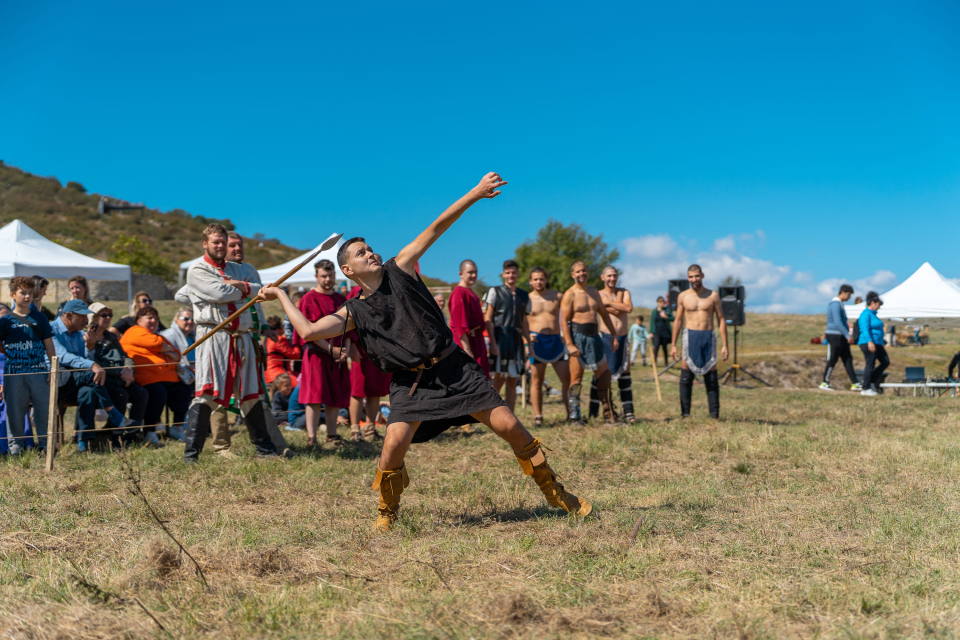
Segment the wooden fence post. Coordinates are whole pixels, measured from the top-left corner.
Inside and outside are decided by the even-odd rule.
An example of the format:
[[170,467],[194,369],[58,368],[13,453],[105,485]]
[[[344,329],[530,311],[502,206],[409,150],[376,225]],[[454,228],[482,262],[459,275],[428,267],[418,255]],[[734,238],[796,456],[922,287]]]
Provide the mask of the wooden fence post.
[[654,357],[652,360],[652,366],[656,388],[658,402],[662,402],[662,398],[660,385],[659,380],[659,375],[656,366],[656,353],[654,353]]
[[58,447],[60,443],[57,431],[57,427],[59,423],[58,398],[58,392],[59,386],[58,382],[59,366],[59,361],[57,356],[52,356],[49,377],[50,390],[49,391],[49,402],[47,431],[46,442],[46,470],[49,472],[53,470],[55,451]]

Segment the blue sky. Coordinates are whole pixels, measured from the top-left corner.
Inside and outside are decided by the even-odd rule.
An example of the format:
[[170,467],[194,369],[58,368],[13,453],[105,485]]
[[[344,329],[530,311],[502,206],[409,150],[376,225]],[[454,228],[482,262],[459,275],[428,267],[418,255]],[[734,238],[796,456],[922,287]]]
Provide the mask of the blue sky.
[[928,260],[946,276],[958,278],[956,218],[960,193],[960,4],[917,1],[866,3],[512,3],[508,6],[455,3],[21,3],[4,7],[0,28],[0,72],[2,79],[0,159],[34,173],[79,181],[89,189],[158,207],[233,219],[243,234],[261,232],[299,247],[313,246],[333,231],[364,235],[378,251],[391,255],[490,169],[511,182],[499,199],[478,204],[423,258],[423,272],[453,281],[460,259],[474,258],[487,282],[497,281],[501,261],[549,218],[580,223],[621,248],[624,279],[645,305],[692,259],[705,264],[708,280],[737,275],[749,286],[748,305],[755,310],[819,311],[840,279],[884,291]]

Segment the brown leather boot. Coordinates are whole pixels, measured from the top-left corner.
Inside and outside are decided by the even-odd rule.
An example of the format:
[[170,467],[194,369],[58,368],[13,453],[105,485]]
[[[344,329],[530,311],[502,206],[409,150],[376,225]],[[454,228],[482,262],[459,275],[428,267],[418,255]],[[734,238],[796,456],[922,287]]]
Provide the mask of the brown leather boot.
[[592,507],[589,503],[566,491],[559,478],[549,465],[542,450],[540,438],[536,439],[516,456],[525,474],[532,477],[551,505],[562,508],[569,513],[574,513],[581,516],[586,516],[591,513]]
[[380,497],[377,518],[373,530],[384,532],[389,531],[398,516],[400,495],[409,484],[410,480],[404,465],[399,470],[383,471],[378,466],[375,480],[372,487],[375,491],[379,489]]
[[228,452],[231,445],[231,435],[228,412],[225,408],[219,407],[210,415],[210,425],[214,451],[218,453]]

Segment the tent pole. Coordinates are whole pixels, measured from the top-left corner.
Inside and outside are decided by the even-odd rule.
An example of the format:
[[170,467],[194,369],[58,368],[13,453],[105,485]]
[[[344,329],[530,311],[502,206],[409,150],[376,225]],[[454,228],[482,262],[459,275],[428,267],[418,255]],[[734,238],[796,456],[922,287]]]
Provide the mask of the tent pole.
[[132,300],[132,268],[128,277],[127,294],[128,292],[127,298],[128,306]]

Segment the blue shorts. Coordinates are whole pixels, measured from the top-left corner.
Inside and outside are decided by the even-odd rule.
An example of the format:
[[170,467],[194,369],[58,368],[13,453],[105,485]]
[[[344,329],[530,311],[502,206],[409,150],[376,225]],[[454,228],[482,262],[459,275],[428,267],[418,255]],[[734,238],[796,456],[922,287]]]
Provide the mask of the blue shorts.
[[546,334],[532,333],[532,357],[530,358],[531,364],[538,363],[553,363],[563,358],[566,353],[565,345],[561,336],[557,334]]
[[607,333],[600,333],[608,366],[614,379],[618,379],[624,368],[627,362],[626,353],[627,336],[622,336],[618,337],[618,348],[615,352],[611,349],[613,339],[612,335]]

